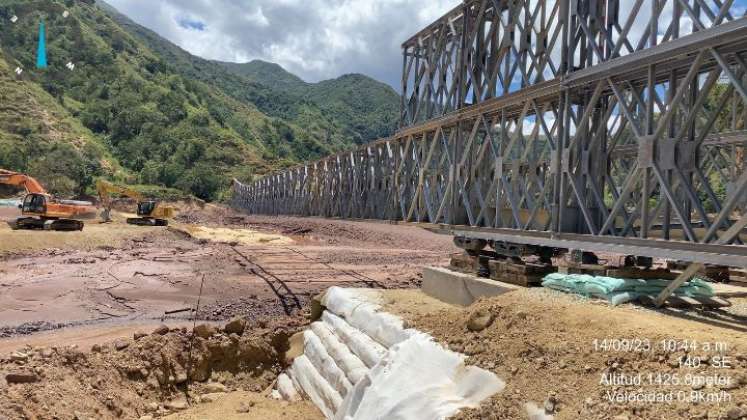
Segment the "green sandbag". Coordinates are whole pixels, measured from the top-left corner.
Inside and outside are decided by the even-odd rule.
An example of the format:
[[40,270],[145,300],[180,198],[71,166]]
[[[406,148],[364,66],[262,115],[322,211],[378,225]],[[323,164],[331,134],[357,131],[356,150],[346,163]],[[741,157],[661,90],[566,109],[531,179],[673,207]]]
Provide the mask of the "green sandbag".
[[[645,295],[657,295],[672,281],[660,279],[627,279],[579,274],[569,274],[553,273],[545,276],[542,283],[544,287],[589,297],[596,297],[604,299],[615,305],[637,299]],[[673,294],[678,296],[699,297],[712,297],[714,293],[712,286],[698,277],[682,284]]]

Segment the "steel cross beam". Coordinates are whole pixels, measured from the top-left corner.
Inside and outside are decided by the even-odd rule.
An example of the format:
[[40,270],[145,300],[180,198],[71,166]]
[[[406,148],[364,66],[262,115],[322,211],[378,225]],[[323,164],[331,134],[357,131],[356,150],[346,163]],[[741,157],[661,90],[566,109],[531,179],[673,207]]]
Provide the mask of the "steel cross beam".
[[252,213],[383,220],[436,225],[449,232],[475,238],[547,246],[606,249],[706,263],[747,266],[747,246],[739,217],[747,207],[747,135],[747,20],[733,0],[632,0],[621,7],[619,0],[466,0],[403,43],[401,126],[395,135],[317,161],[292,167],[247,183],[234,182],[233,207]]

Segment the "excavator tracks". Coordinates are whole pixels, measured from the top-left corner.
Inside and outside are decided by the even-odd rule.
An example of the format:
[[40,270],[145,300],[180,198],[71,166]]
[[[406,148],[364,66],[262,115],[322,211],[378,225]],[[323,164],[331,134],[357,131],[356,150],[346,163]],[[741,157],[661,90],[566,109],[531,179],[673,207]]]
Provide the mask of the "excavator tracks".
[[37,230],[60,231],[83,231],[84,223],[80,221],[67,219],[41,219],[30,217],[25,218],[21,218],[9,223],[12,229],[17,230]]
[[126,222],[129,224],[141,226],[168,226],[168,221],[163,219],[147,218],[127,218]]

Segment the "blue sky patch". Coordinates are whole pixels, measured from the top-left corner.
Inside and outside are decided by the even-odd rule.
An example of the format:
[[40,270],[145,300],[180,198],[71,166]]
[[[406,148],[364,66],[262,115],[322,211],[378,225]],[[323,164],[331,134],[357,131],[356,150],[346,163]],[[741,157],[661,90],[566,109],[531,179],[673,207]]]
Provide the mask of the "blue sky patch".
[[176,21],[181,27],[186,29],[200,31],[204,31],[206,28],[206,24],[199,20],[188,18],[180,18]]

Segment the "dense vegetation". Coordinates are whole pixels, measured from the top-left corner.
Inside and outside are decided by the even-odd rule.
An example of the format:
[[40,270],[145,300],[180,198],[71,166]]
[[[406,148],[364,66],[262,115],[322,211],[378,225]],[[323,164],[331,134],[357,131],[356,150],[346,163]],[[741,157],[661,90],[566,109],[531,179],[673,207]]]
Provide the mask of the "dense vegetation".
[[[93,180],[101,175],[121,182],[155,185],[179,189],[205,199],[219,199],[233,177],[246,180],[276,168],[318,157],[391,133],[395,126],[398,98],[392,89],[357,74],[318,84],[308,84],[298,79],[295,87],[276,83],[267,77],[248,76],[223,64],[194,57],[104,5],[68,0],[0,0],[0,20],[4,25],[0,35],[0,166],[37,175],[54,192],[66,195],[82,195],[90,191]],[[42,20],[46,23],[49,69],[35,70],[38,23]],[[26,69],[18,78],[12,70],[17,67]],[[6,24],[14,14],[20,19],[13,25]],[[75,63],[74,71],[64,67],[67,62]],[[273,75],[282,74],[271,67]],[[62,17],[66,9],[71,16]]]
[[263,85],[273,87],[291,98],[290,104],[311,103],[320,108],[323,114],[332,117],[334,122],[343,128],[346,137],[353,137],[357,143],[363,143],[390,135],[398,120],[399,104],[399,96],[388,86],[365,76],[357,74],[346,75],[336,79],[313,84],[306,83],[296,76],[286,71],[276,64],[255,60],[246,64],[220,63],[228,70]]

